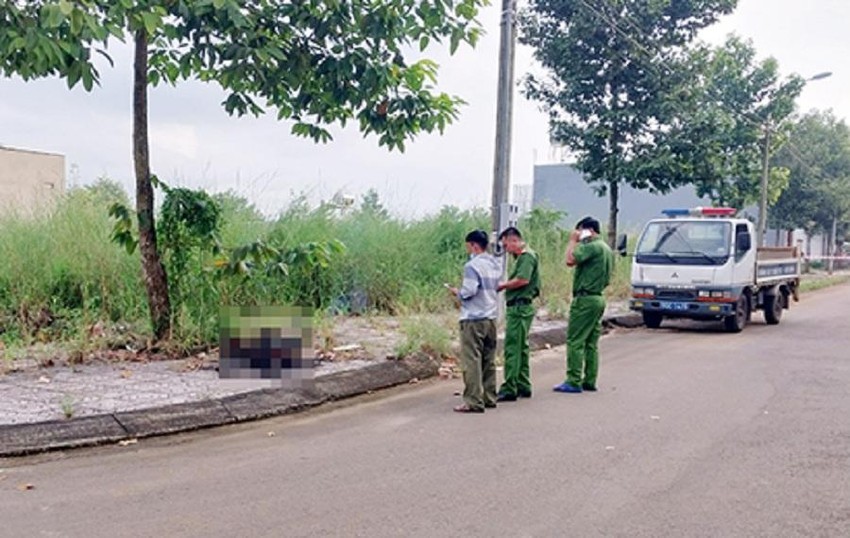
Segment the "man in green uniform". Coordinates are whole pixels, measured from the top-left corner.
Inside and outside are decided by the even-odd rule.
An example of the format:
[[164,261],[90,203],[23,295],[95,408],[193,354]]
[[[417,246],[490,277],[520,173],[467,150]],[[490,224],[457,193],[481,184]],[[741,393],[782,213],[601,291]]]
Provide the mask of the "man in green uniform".
[[596,391],[599,360],[598,343],[601,333],[601,321],[606,305],[603,293],[610,282],[613,270],[614,260],[612,251],[600,236],[600,223],[589,216],[579,222],[571,236],[566,255],[566,265],[574,268],[573,297],[570,308],[567,339],[567,372],[565,382],[554,387],[555,392],[572,393],[579,393],[583,391]]
[[502,231],[499,238],[507,252],[516,259],[508,281],[499,284],[498,291],[505,290],[506,308],[506,330],[504,346],[505,363],[504,368],[504,382],[499,390],[498,401],[516,401],[518,397],[531,398],[532,388],[530,374],[528,334],[535,312],[533,301],[539,294],[540,289],[539,260],[537,254],[527,247],[519,230],[513,226]]

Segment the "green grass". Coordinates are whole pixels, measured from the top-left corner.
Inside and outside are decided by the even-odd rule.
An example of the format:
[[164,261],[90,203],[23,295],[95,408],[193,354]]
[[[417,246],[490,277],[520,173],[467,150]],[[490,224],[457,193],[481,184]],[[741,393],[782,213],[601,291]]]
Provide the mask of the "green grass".
[[850,282],[850,275],[845,274],[841,275],[836,275],[813,279],[804,279],[801,284],[800,288],[801,292],[810,292]]
[[[469,230],[489,227],[489,216],[485,210],[462,211],[448,206],[436,214],[414,221],[391,217],[369,205],[342,213],[328,206],[311,207],[302,199],[296,199],[275,219],[266,219],[241,197],[229,194],[215,196],[222,209],[221,240],[228,249],[261,239],[283,250],[312,242],[340,240],[346,248],[325,267],[292,271],[288,277],[214,277],[212,256],[195,253],[179,279],[188,299],[175,306],[175,340],[186,346],[216,343],[218,332],[218,313],[221,305],[294,305],[308,298],[321,313],[326,325],[331,311],[345,311],[351,295],[366,297],[367,314],[413,316],[452,311],[453,305],[441,283],[459,284],[465,258],[464,237]],[[49,216],[34,220],[10,214],[0,219],[0,339],[7,349],[24,347],[40,342],[91,343],[91,327],[100,322],[110,339],[125,333],[149,335],[148,312],[137,252],[131,255],[111,241],[112,222],[106,210],[115,201],[127,202],[127,195],[113,183],[102,181],[92,187],[72,189]],[[565,314],[570,294],[572,271],[563,265],[568,232],[557,227],[560,214],[536,210],[520,224],[529,243],[540,255],[543,287],[540,304],[556,315]],[[426,343],[442,352],[447,338],[433,327],[414,321],[404,327],[408,348]],[[619,257],[610,295],[618,298],[628,293],[629,262]]]

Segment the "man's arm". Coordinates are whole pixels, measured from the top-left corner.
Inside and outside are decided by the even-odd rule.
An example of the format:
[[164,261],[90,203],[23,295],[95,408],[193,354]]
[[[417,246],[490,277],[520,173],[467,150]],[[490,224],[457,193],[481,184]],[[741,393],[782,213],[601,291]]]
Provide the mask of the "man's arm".
[[565,262],[568,267],[575,267],[578,263],[575,257],[575,250],[579,243],[579,238],[580,230],[574,230],[571,234],[566,253],[566,258]]
[[498,285],[497,290],[498,291],[510,290],[517,289],[527,286],[529,284],[530,280],[522,278],[514,278]]
[[459,290],[455,290],[456,296],[462,301],[469,300],[477,294],[480,287],[480,277],[478,273],[471,265],[467,265],[464,270],[464,274],[462,286]]
[[524,253],[518,257],[516,267],[515,278],[499,284],[496,291],[511,290],[522,288],[529,284],[533,273],[533,264],[529,262],[529,258],[530,254]]

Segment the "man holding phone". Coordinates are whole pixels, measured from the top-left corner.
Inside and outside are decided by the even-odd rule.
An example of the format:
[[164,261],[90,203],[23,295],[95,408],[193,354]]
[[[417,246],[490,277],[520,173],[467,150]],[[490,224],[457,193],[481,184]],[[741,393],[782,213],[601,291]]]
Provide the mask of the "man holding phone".
[[576,228],[571,235],[566,254],[566,266],[574,268],[573,297],[570,307],[567,340],[567,372],[565,382],[554,387],[555,392],[570,393],[580,393],[584,391],[596,391],[599,361],[598,342],[601,335],[601,322],[606,306],[604,291],[610,282],[613,271],[614,259],[612,251],[600,236],[600,222],[590,217],[586,217],[577,223]]
[[530,370],[530,352],[528,342],[528,334],[535,315],[534,300],[539,295],[541,287],[538,255],[526,245],[519,230],[513,226],[502,231],[499,238],[507,252],[514,257],[514,265],[508,280],[499,285],[498,291],[505,291],[506,307],[506,324],[504,348],[504,381],[499,390],[498,401],[508,402],[515,401],[519,398],[530,398],[532,394],[532,386]]
[[498,298],[497,289],[501,275],[501,265],[498,260],[486,252],[489,242],[487,233],[481,230],[475,230],[466,236],[466,248],[470,258],[464,267],[463,282],[460,289],[445,285],[449,292],[461,303],[460,325],[461,347],[461,365],[464,381],[464,404],[453,408],[456,413],[483,413],[486,408],[496,408],[497,389],[495,358],[497,339]]

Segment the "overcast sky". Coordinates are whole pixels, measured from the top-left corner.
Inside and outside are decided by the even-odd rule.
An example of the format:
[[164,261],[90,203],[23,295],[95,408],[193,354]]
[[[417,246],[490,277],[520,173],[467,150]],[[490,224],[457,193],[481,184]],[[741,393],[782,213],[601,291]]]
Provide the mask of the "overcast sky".
[[[270,117],[233,119],[221,107],[222,93],[215,88],[198,83],[183,84],[177,88],[157,88],[150,93],[152,168],[161,178],[173,184],[223,191],[234,188],[270,215],[286,205],[293,192],[309,192],[313,200],[328,198],[338,191],[359,195],[375,187],[392,211],[409,217],[433,211],[448,203],[464,207],[489,206],[493,162],[498,41],[498,0],[480,17],[489,33],[475,50],[462,49],[452,58],[437,49],[430,54],[441,64],[440,88],[468,100],[460,120],[443,135],[425,135],[416,140],[403,155],[379,149],[374,138],[364,139],[353,129],[335,132],[335,140],[325,146],[292,137],[288,125]],[[70,182],[90,183],[101,175],[113,178],[132,191],[131,124],[131,58],[127,47],[113,49],[116,68],[103,70],[102,85],[89,94],[79,88],[69,92],[62,81],[46,80],[27,83],[0,78],[0,145],[57,152],[66,155]],[[752,39],[762,55],[777,57],[784,72],[809,76],[824,71],[834,71],[833,77],[809,84],[800,99],[801,109],[832,108],[839,117],[850,118],[850,73],[845,68],[850,49],[847,22],[850,18],[850,0],[741,0],[737,12],[703,34],[707,41],[718,42],[732,32]],[[558,158],[549,146],[546,117],[519,95],[515,102],[512,183],[531,183],[534,163],[552,162]],[[521,48],[517,53],[517,76],[523,75],[531,64],[531,51]]]

